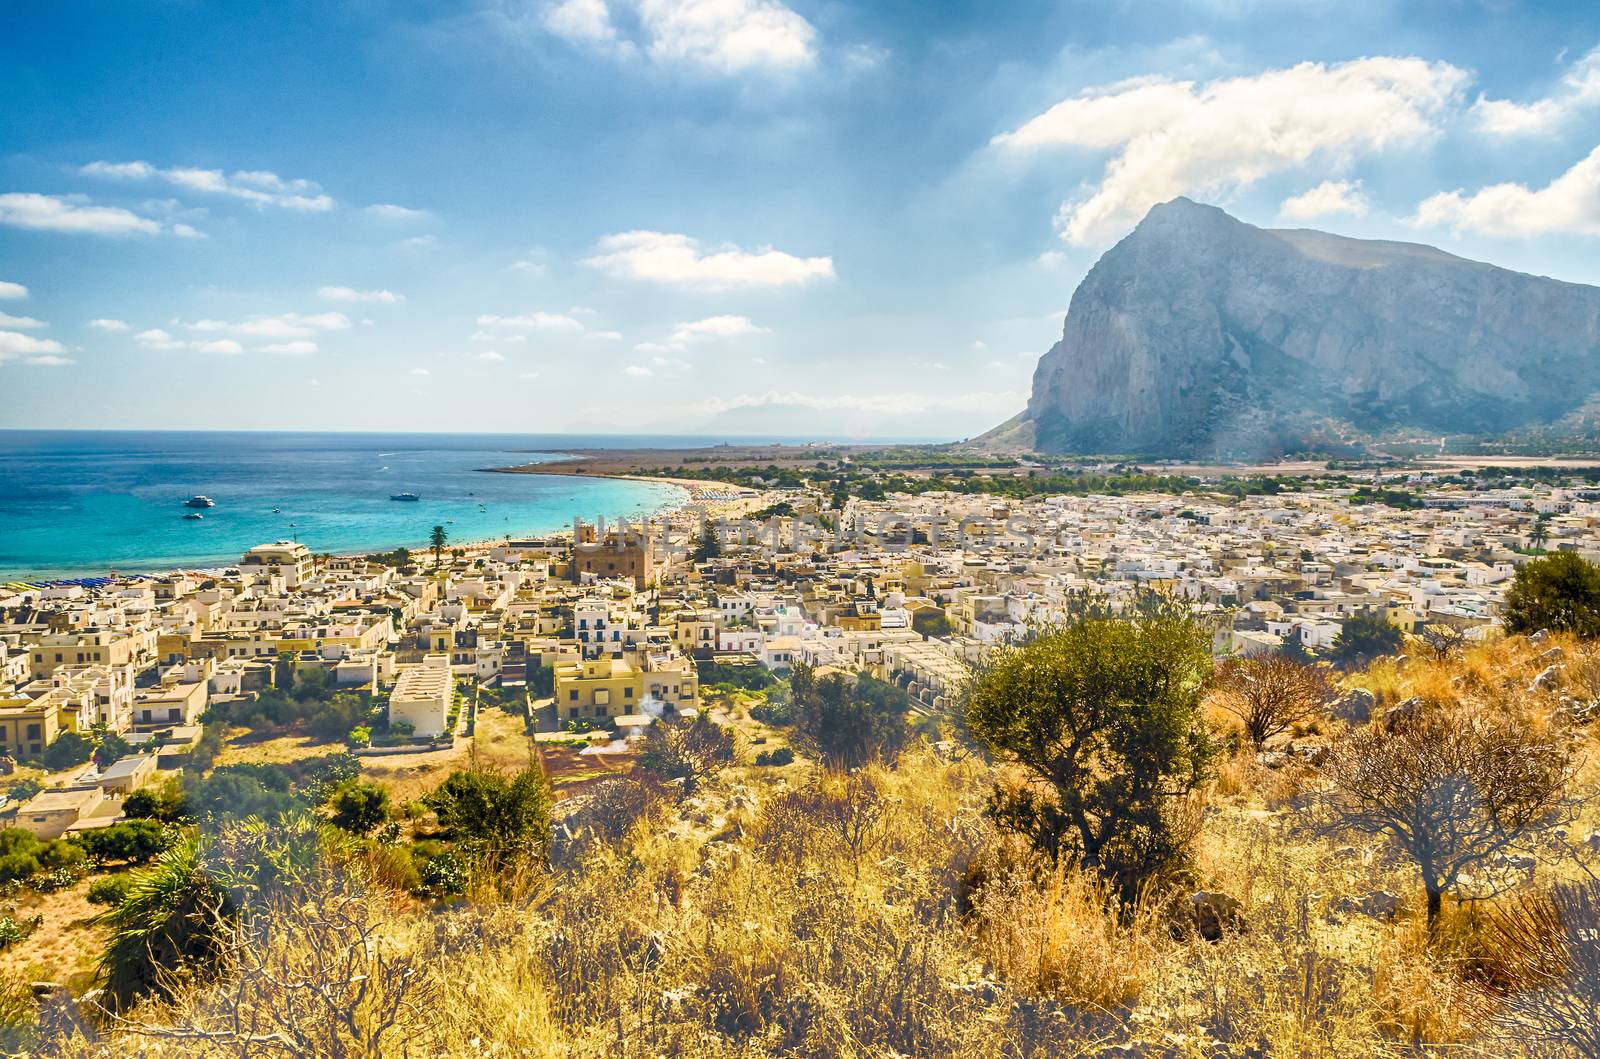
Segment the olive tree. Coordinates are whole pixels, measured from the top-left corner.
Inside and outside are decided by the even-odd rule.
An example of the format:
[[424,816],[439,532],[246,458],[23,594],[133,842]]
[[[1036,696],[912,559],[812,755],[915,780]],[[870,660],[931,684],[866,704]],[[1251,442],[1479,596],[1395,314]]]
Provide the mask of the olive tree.
[[[1324,774],[1328,785],[1319,798],[1319,826],[1326,833],[1347,832],[1383,836],[1418,867],[1427,899],[1429,925],[1438,921],[1444,893],[1456,891],[1467,879],[1470,871],[1499,854],[1524,846],[1537,831],[1569,809],[1565,791],[1575,766],[1571,745],[1512,720],[1489,717],[1480,713],[1433,710],[1422,713],[1388,732],[1375,725],[1360,729],[1338,744]],[[1495,890],[1494,879],[1475,880],[1474,890]]]
[[1069,624],[1040,632],[1022,645],[1001,650],[986,661],[965,701],[964,723],[973,736],[999,760],[1020,766],[1021,783],[997,786],[989,807],[998,824],[1026,836],[1037,850],[1054,860],[1069,856],[1112,879],[1125,899],[1132,899],[1145,879],[1180,864],[1186,855],[1187,837],[1173,824],[1173,809],[1204,782],[1214,750],[1199,710],[1205,681],[1211,670],[1208,633],[1190,613],[1160,604],[1121,617],[1097,605]]

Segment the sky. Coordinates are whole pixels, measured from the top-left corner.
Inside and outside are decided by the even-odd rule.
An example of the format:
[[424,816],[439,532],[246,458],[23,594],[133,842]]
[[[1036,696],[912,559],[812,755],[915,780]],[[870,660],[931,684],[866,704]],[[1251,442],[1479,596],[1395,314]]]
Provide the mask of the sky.
[[1544,0],[1096,0],[1090,2],[882,0],[279,0],[270,4],[192,0],[0,0],[0,427],[568,432],[951,438],[976,434],[1022,409],[1037,358],[1058,338],[1072,291],[1097,259],[1157,203],[1184,194],[1256,224],[1422,242],[1519,270],[1600,285],[1600,3]]

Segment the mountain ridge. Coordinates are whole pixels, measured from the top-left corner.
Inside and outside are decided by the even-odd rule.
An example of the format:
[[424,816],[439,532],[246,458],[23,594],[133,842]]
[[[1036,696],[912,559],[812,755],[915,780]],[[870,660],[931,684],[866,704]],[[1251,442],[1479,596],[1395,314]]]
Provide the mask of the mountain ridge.
[[1575,417],[1600,387],[1600,289],[1476,262],[1425,244],[1351,238],[1314,229],[1265,229],[1242,222],[1219,208],[1180,198],[1155,206],[1132,232],[1103,255],[1075,291],[1059,341],[1040,358],[1026,410],[974,441],[992,447],[1023,447],[1058,453],[1125,453],[1145,456],[1255,458],[1403,432],[1492,436]]

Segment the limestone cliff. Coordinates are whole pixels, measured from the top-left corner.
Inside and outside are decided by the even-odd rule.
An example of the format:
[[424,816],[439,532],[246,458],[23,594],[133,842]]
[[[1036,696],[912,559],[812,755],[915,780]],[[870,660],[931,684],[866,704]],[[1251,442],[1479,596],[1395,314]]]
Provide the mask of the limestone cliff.
[[1219,209],[1180,198],[1156,207],[1094,266],[1072,297],[1062,338],[1039,362],[1026,412],[994,433],[1031,440],[1042,451],[1184,456],[1262,456],[1300,447],[1311,439],[1357,433],[1496,434],[1567,417],[1600,389],[1600,289],[1513,272],[1420,245],[1351,239],[1312,230],[1268,230],[1242,223]]

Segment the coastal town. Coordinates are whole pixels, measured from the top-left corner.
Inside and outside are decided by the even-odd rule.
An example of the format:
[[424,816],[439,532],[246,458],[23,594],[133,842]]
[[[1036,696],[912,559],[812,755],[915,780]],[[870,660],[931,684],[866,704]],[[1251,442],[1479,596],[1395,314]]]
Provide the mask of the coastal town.
[[[1358,487],[1316,487],[1239,496],[1204,486],[1188,492],[1007,498],[940,491],[839,500],[818,489],[696,485],[695,504],[645,524],[578,524],[575,533],[361,557],[327,557],[296,541],[264,542],[222,569],[0,585],[0,738],[13,781],[6,821],[48,840],[115,823],[129,794],[189,765],[210,724],[224,741],[255,698],[315,676],[320,686],[363,695],[382,712],[330,737],[380,776],[387,759],[447,755],[468,738],[481,700],[513,704],[535,740],[552,748],[592,743],[591,763],[629,755],[651,724],[682,724],[704,709],[703,686],[761,672],[780,679],[795,666],[867,674],[900,685],[919,711],[944,712],[988,647],[1062,620],[1085,593],[1125,602],[1144,589],[1181,599],[1209,617],[1216,657],[1289,651],[1315,657],[1332,649],[1347,621],[1372,614],[1404,633],[1479,641],[1494,631],[1517,566],[1542,551],[1600,552],[1600,492],[1580,480],[1470,489],[1437,485],[1426,472],[1398,473],[1389,484],[1412,489],[1415,502],[1399,508],[1363,498]],[[113,737],[127,752],[102,766],[85,758],[57,771],[44,766],[58,742]]]

